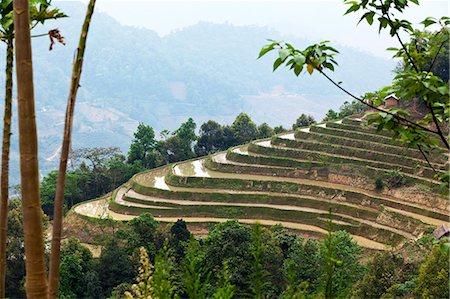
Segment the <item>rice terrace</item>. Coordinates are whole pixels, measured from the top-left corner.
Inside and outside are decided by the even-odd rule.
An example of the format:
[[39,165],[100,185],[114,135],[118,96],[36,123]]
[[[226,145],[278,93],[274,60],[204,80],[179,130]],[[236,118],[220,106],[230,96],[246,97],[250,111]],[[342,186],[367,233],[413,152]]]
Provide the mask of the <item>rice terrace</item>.
[[[190,223],[206,223],[237,219],[244,223],[259,222],[264,225],[282,224],[286,228],[318,236],[326,234],[328,215],[331,209],[335,227],[349,232],[362,247],[380,250],[399,246],[407,240],[420,238],[424,232],[433,231],[436,227],[447,223],[449,210],[448,201],[436,192],[439,182],[433,179],[433,173],[419,152],[392,142],[388,134],[379,134],[373,129],[361,125],[361,120],[348,118],[340,121],[325,123],[299,129],[292,133],[284,133],[267,140],[260,140],[203,158],[182,162],[137,174],[129,181],[112,192],[111,196],[83,203],[75,207],[74,211],[80,215],[100,218],[109,216],[118,220],[129,220],[146,211],[162,222],[174,222],[180,218]],[[397,176],[404,176],[405,186],[391,190],[377,191],[372,178]],[[445,155],[433,158],[434,167],[444,169]]]

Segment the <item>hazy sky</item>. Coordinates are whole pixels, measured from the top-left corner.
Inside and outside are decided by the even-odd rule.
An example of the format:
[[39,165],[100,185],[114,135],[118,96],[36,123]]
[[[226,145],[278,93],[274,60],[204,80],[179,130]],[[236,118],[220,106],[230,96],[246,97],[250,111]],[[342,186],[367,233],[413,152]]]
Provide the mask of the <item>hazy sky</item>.
[[[202,21],[221,23],[227,22],[237,25],[250,25],[267,26],[275,29],[284,35],[293,35],[309,39],[313,41],[330,40],[346,45],[355,47],[382,57],[389,57],[390,53],[385,51],[386,47],[397,46],[396,40],[385,34],[379,36],[376,26],[371,27],[363,21],[357,26],[360,14],[342,16],[348,7],[341,0],[315,1],[311,0],[271,1],[265,1],[249,0],[245,1],[231,0],[226,1],[212,0],[199,0],[195,1],[181,0],[176,1],[170,0],[163,1],[151,0],[97,0],[97,9],[107,13],[123,24],[151,29],[162,35]],[[414,22],[418,22],[428,16],[438,17],[449,14],[449,0],[426,1],[422,0],[420,6],[413,5],[403,16]]]

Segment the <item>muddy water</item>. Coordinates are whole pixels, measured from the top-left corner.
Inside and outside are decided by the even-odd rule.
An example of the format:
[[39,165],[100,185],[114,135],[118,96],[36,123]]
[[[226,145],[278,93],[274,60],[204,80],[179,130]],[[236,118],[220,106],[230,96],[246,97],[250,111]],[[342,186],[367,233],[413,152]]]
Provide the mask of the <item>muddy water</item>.
[[98,218],[102,218],[107,210],[108,206],[108,204],[106,198],[101,198],[103,199],[100,199],[83,203],[75,207],[75,212],[79,214],[84,215],[91,217]]
[[295,140],[295,136],[294,133],[288,133],[290,134],[279,135],[280,138],[284,139]]
[[241,146],[243,147],[239,147],[232,150],[233,152],[243,155],[248,155],[249,151],[248,153],[248,146]]

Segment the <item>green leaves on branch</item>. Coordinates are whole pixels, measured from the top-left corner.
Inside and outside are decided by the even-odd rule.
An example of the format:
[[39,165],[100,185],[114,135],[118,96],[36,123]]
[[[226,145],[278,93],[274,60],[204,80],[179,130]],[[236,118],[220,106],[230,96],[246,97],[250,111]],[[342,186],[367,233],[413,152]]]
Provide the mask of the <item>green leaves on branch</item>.
[[278,50],[278,57],[275,61],[273,67],[273,72],[283,64],[295,73],[298,77],[306,65],[307,72],[311,75],[316,70],[322,72],[325,68],[334,71],[334,66],[338,63],[334,60],[334,56],[340,52],[328,45],[329,41],[324,41],[318,44],[313,44],[302,50],[295,49],[291,44],[270,40],[271,43],[263,47],[258,55],[258,59],[270,52],[274,50]]

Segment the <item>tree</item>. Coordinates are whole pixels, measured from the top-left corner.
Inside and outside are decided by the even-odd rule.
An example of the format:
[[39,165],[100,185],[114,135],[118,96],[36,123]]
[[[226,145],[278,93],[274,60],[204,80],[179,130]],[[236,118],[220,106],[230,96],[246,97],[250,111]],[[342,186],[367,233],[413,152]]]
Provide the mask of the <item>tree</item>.
[[[56,186],[57,182],[57,171],[52,171],[42,179],[40,186],[41,194],[41,205],[44,213],[50,217],[53,217],[54,206]],[[74,204],[75,204],[81,201],[82,197],[82,191],[78,185],[78,174],[71,172],[67,173],[65,193],[64,194],[64,203],[69,210]]]
[[213,278],[217,278],[225,263],[229,266],[228,270],[231,278],[230,283],[236,286],[238,292],[237,297],[249,292],[247,280],[248,282],[251,266],[250,262],[252,258],[249,248],[251,243],[251,232],[248,227],[242,225],[235,221],[227,221],[227,222],[216,224],[210,232],[204,242],[206,254],[205,255],[207,270],[212,272]]
[[305,127],[309,126],[316,123],[315,119],[310,115],[307,115],[302,113],[297,119],[295,123],[295,124],[292,125],[292,129],[294,130],[298,128]]
[[224,144],[224,128],[218,123],[212,120],[209,120],[201,125],[197,142],[195,146],[195,151],[198,156],[202,156],[206,155],[225,149]]
[[170,244],[174,251],[174,256],[177,262],[181,261],[184,256],[186,243],[191,239],[191,234],[188,229],[185,221],[179,218],[170,228]]
[[34,94],[31,47],[29,11],[29,1],[25,0],[14,0],[14,19],[15,41],[17,87],[20,155],[20,163],[23,209],[23,219],[25,235],[26,277],[26,285],[27,297],[32,298],[46,298],[48,293],[44,250],[42,216],[40,202],[38,157],[37,148],[37,136],[34,103]]
[[277,134],[283,133],[287,131],[287,129],[280,125],[281,126],[278,126],[274,127],[274,133]]
[[88,5],[85,19],[81,31],[80,37],[73,64],[70,89],[67,103],[63,137],[56,190],[55,197],[55,207],[54,211],[50,261],[49,278],[49,298],[56,298],[58,295],[59,281],[59,272],[61,237],[63,213],[64,194],[66,175],[67,165],[72,137],[72,131],[75,105],[78,89],[79,88],[88,32],[96,1],[97,0],[90,0]]
[[121,247],[116,239],[112,239],[102,248],[97,267],[98,267],[97,271],[102,290],[102,296],[105,297],[110,294],[114,287],[124,282],[130,282],[135,275],[127,253],[122,246]]
[[[319,253],[319,244],[316,240],[308,239],[305,243],[303,239],[297,239],[294,243],[291,248],[288,258],[284,260],[284,272],[286,279],[291,287],[291,291],[294,292],[299,288],[304,292],[308,290],[312,293],[316,292],[318,288],[319,278],[321,274],[321,267],[320,269],[321,259]],[[300,288],[301,283],[305,284]]]
[[140,262],[139,273],[136,279],[136,284],[133,284],[131,288],[131,292],[129,291],[125,292],[125,298],[141,298],[152,299],[153,293],[153,289],[152,287],[153,283],[153,279],[152,275],[153,271],[153,266],[150,261],[147,253],[144,247],[140,247]]
[[326,117],[322,120],[325,121],[330,121],[335,120],[339,118],[339,113],[332,109],[329,109],[325,116]]
[[324,289],[326,298],[334,298],[338,293],[340,297],[344,298],[348,296],[355,282],[359,280],[363,273],[363,266],[358,263],[359,259],[362,253],[362,249],[351,237],[346,231],[330,232],[324,241],[320,249],[321,262],[325,270],[323,282],[325,283]]
[[191,237],[187,246],[186,255],[181,266],[182,271],[183,273],[182,280],[186,294],[188,299],[202,299],[207,298],[206,292],[209,280],[209,274],[205,273],[204,257],[202,254],[200,246],[198,241]]
[[155,264],[153,276],[154,288],[153,286],[154,297],[161,299],[171,299],[175,293],[176,289],[173,281],[174,279],[173,270],[174,272],[174,263],[173,258],[169,249],[166,243],[166,246],[158,252],[158,253],[155,257]]
[[152,215],[148,213],[144,213],[127,223],[127,224],[137,236],[137,242],[139,243],[133,245],[134,248],[137,248],[141,246],[144,246],[151,257],[155,255],[156,251],[154,243],[154,238],[156,230],[158,226],[158,222],[154,219]]
[[219,276],[218,288],[214,294],[214,298],[217,299],[232,299],[234,296],[236,287],[234,286],[236,285],[231,284],[231,276],[229,272],[228,264],[224,263],[223,267]]
[[[14,61],[14,48],[13,44],[14,36],[13,7],[13,0],[2,0],[0,3],[0,14],[1,18],[0,31],[0,40],[6,44],[5,92],[5,97],[2,144],[1,173],[0,184],[1,195],[0,208],[0,296],[3,297],[5,293],[5,272],[6,230],[8,205],[9,187],[9,160],[12,114],[13,67]],[[57,9],[49,9],[50,1],[30,1],[32,8],[30,14],[31,29],[39,23],[43,23],[49,19],[55,19],[64,17],[66,16]],[[52,32],[59,34],[58,29],[49,30],[49,34]]]
[[256,299],[261,299],[266,297],[268,284],[267,277],[269,276],[269,272],[264,268],[262,262],[263,246],[261,227],[262,226],[258,223],[252,226],[252,241],[251,252],[252,256],[250,280],[250,285],[252,292],[252,297]]
[[99,294],[101,291],[97,273],[94,269],[94,262],[91,253],[88,248],[82,246],[78,240],[71,238],[61,247],[61,255],[60,272],[61,282],[59,288],[59,296],[63,298],[96,298],[96,294]]
[[417,281],[417,286],[415,293],[422,298],[449,298],[449,250],[441,250],[439,244],[435,244],[432,249],[426,260],[422,265],[419,271],[419,275]]
[[[283,64],[289,67],[298,77],[305,66],[308,73],[312,74],[316,71],[322,75],[336,87],[357,101],[375,110],[366,115],[369,125],[375,125],[379,130],[386,129],[408,146],[417,148],[428,163],[428,155],[434,150],[440,153],[442,145],[448,152],[450,148],[448,138],[442,129],[449,122],[450,108],[448,84],[439,77],[432,73],[435,63],[448,42],[450,17],[443,17],[439,20],[429,17],[422,22],[425,28],[438,25],[439,29],[425,42],[418,45],[418,35],[421,39],[421,31],[414,29],[410,21],[396,18],[403,13],[411,3],[418,4],[417,0],[389,0],[384,1],[372,0],[361,0],[353,1],[347,0],[343,1],[350,6],[346,14],[363,11],[360,21],[365,20],[371,25],[378,22],[379,31],[387,29],[392,37],[396,37],[400,44],[400,48],[389,48],[395,52],[394,57],[402,59],[405,69],[396,75],[391,86],[381,89],[385,95],[394,94],[402,100],[407,101],[417,98],[429,111],[419,120],[413,120],[409,111],[396,107],[386,110],[378,107],[378,103],[371,103],[353,94],[342,86],[341,82],[334,81],[326,72],[334,70],[337,63],[334,58],[338,51],[329,45],[327,41],[311,45],[302,50],[295,49],[291,44],[274,41],[262,48],[259,54],[259,58],[277,48],[279,56],[274,63],[274,70]],[[437,176],[443,183],[447,192],[450,175],[448,170],[444,172],[435,170]],[[402,38],[401,33],[406,33],[410,38],[410,42],[405,42]],[[429,162],[430,168],[435,169]]]
[[390,252],[384,252],[382,253],[377,253],[367,266],[368,270],[363,277],[355,286],[352,295],[355,298],[379,298],[393,285],[401,282],[401,274],[403,266],[403,258]]
[[231,126],[231,129],[235,137],[237,144],[243,144],[255,139],[258,137],[258,132],[257,128],[255,124],[248,115],[244,113],[240,113],[236,118]]
[[7,233],[6,269],[5,298],[23,298],[26,296],[24,292],[25,266],[24,235],[23,230],[23,222],[21,201],[17,199],[13,199],[9,201]]
[[162,142],[160,146],[164,157],[165,155],[168,162],[175,162],[190,159],[196,156],[193,150],[193,144],[197,139],[195,132],[196,125],[193,119],[189,118],[187,122],[181,124],[177,130],[172,133],[173,136]]
[[340,106],[339,118],[344,118],[352,115],[359,114],[360,114],[368,109],[367,105],[357,101],[353,101],[349,103],[350,102],[346,101]]
[[258,137],[256,138],[265,138],[272,137],[275,133],[273,129],[266,123],[262,123],[257,129],[258,133]]
[[134,135],[134,139],[131,144],[128,154],[128,163],[131,164],[136,161],[141,161],[143,167],[147,169],[156,167],[161,162],[158,159],[158,152],[156,151],[156,147],[157,143],[155,139],[155,134],[153,128],[140,122]]

